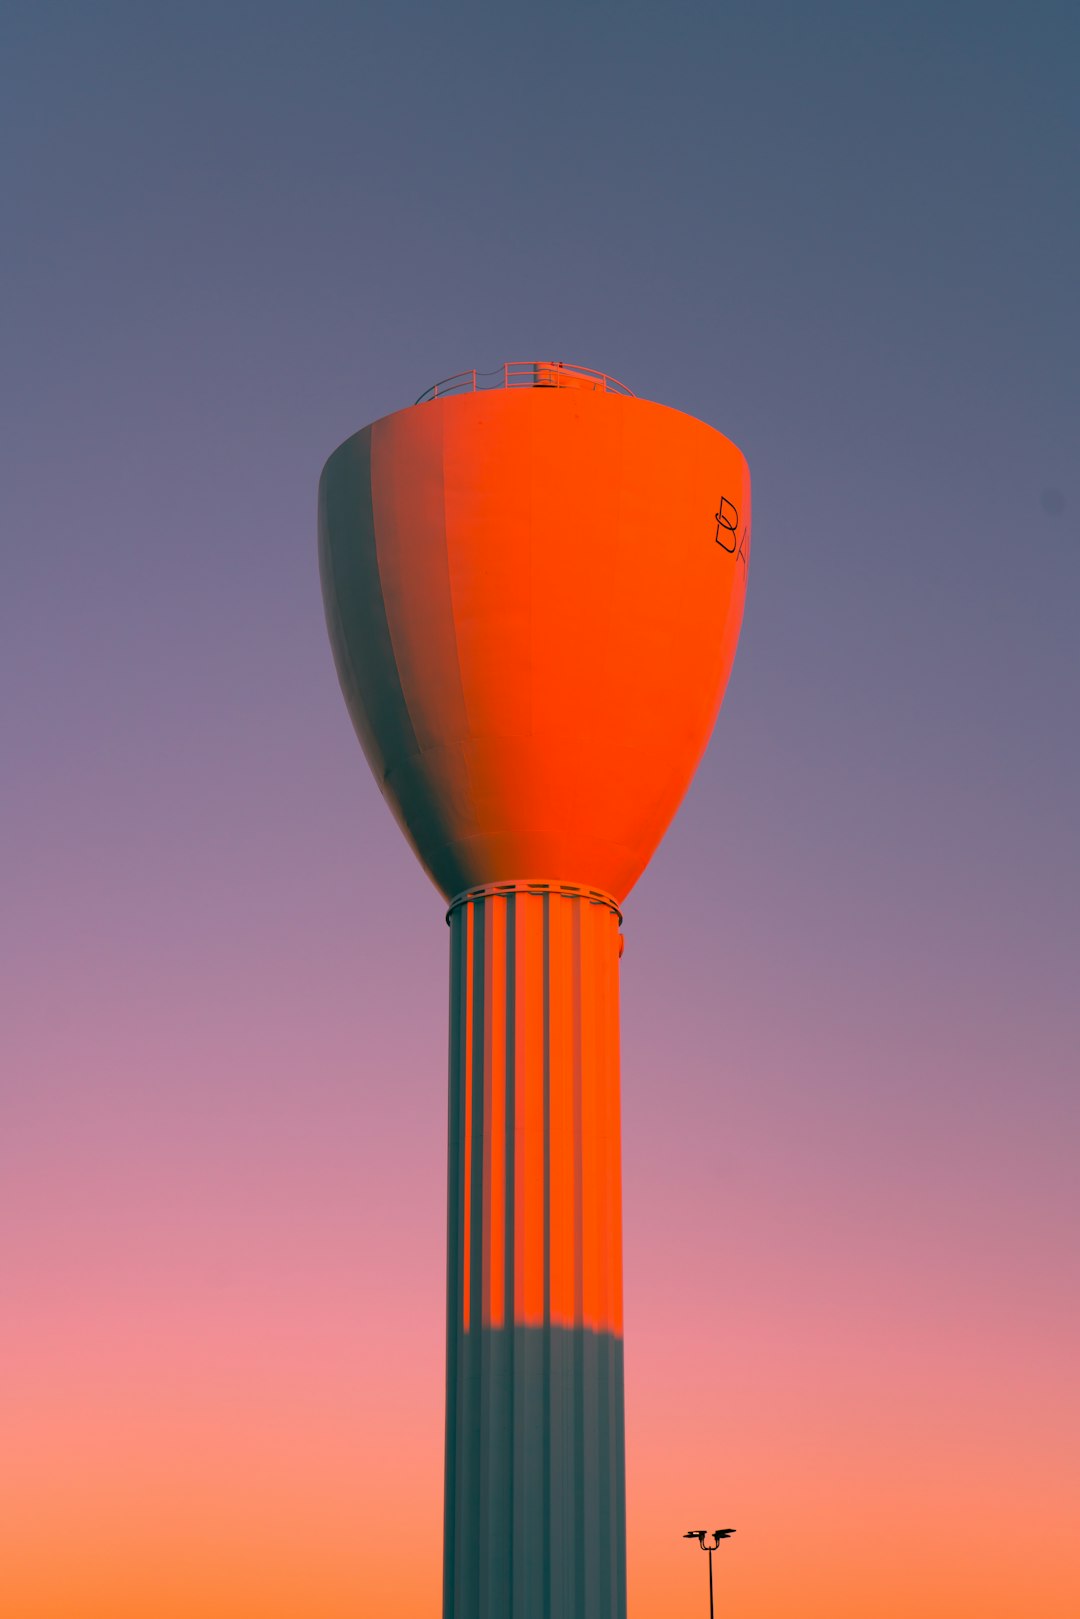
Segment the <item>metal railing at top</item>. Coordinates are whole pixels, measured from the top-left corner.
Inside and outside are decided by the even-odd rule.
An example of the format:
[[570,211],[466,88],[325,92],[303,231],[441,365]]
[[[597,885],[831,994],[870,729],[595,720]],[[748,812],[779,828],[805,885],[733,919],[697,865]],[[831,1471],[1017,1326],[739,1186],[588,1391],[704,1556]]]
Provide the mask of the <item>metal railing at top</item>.
[[630,389],[610,376],[591,368],[552,361],[520,361],[506,363],[491,371],[472,370],[459,373],[438,382],[424,392],[415,403],[419,404],[451,394],[520,387],[537,388],[558,388],[617,393],[631,398],[636,397]]

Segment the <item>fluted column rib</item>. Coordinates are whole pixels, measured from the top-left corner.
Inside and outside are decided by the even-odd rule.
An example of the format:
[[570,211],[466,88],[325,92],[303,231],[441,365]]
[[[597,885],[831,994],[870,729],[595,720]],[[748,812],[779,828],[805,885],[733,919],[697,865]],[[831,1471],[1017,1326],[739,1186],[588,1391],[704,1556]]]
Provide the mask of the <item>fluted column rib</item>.
[[566,885],[521,883],[473,892],[451,906],[451,1011],[446,1474],[444,1615],[451,1619],[619,1619],[625,1617],[625,1542],[618,1024],[619,914],[609,897]]

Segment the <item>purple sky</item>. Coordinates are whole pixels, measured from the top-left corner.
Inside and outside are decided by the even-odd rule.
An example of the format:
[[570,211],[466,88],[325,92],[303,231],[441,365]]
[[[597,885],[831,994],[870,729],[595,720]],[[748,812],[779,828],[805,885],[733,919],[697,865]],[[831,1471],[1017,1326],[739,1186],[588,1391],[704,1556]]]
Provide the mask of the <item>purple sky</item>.
[[[12,0],[3,15],[2,672],[2,1241],[30,1382],[67,1387],[80,1326],[70,1300],[87,1297],[119,1342],[147,1287],[184,1298],[174,1330],[197,1345],[201,1312],[243,1277],[267,1318],[316,1318],[391,1390],[402,1334],[413,1334],[436,1471],[440,1415],[447,937],[441,907],[383,806],[346,719],[326,641],[315,559],[315,489],[322,461],[345,436],[459,369],[548,355],[585,363],[718,426],[745,450],[754,479],[754,550],[744,634],[716,737],[683,811],[628,904],[623,992],[628,1380],[632,1451],[661,1453],[662,1379],[749,1371],[757,1346],[796,1342],[872,1360],[904,1321],[940,1388],[974,1376],[991,1414],[1037,1382],[1046,1405],[997,1465],[1014,1482],[1051,1465],[1075,1374],[1080,548],[1076,12],[1071,6],[641,5],[38,5]],[[673,1479],[706,1441],[688,1428],[672,1436]],[[716,1469],[716,1506],[739,1498],[735,1460]],[[281,1380],[316,1374],[301,1344]],[[969,1341],[989,1357],[964,1373]]]

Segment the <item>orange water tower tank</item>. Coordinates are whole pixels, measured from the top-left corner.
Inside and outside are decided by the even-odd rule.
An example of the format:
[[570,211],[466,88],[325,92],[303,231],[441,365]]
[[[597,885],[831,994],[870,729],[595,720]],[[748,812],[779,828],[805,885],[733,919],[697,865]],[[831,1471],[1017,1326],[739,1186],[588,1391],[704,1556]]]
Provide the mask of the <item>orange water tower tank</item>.
[[350,437],[326,462],[318,494],[320,563],[328,626],[342,689],[364,751],[395,817],[450,909],[451,981],[447,1397],[444,1566],[444,1619],[624,1619],[626,1609],[618,1019],[621,905],[671,821],[706,746],[724,693],[742,618],[750,550],[750,479],[736,445],[701,420],[635,396],[604,374],[555,362],[524,362],[454,378]]

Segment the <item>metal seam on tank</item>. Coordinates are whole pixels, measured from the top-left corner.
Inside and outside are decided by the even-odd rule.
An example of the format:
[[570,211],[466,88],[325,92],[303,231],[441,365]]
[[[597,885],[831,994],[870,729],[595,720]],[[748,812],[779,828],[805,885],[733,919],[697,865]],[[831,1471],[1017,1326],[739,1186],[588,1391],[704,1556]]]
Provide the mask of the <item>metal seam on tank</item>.
[[473,733],[466,692],[466,685],[462,664],[454,590],[454,582],[449,539],[450,532],[447,506],[446,453],[446,415],[443,411],[440,415],[440,481],[444,550],[446,566],[446,583],[454,658],[461,708],[465,723],[465,738],[471,738]]
[[317,514],[318,528],[318,556],[324,605],[332,610],[333,616],[330,638],[332,654],[340,676],[343,664],[353,691],[361,690],[357,672],[344,632],[344,622],[341,607],[334,556],[328,541],[323,543],[328,531],[328,520],[324,515],[327,502],[328,477],[331,457],[324,466],[319,485]]
[[[378,628],[384,636],[395,676],[396,693],[413,742],[418,743],[412,717],[402,684],[382,588],[372,477],[375,423],[347,439],[327,464],[326,471],[340,458],[342,463],[351,470],[354,462],[361,462],[361,475],[358,481],[365,503],[365,512],[372,541],[375,572],[379,587],[372,595],[368,611],[378,622]],[[362,701],[359,706],[382,764],[381,782],[387,781],[391,770],[379,730]],[[343,633],[334,645],[343,652],[353,680],[354,691],[359,695],[364,686],[348,639]],[[343,628],[341,577],[335,562],[331,569],[336,617]]]
[[[527,632],[528,665],[530,673],[527,696],[528,704],[526,731],[531,743],[536,734],[536,685],[534,672],[535,666],[535,621],[534,612],[535,586],[535,502],[530,498],[527,509],[528,513],[527,553],[528,557],[527,588],[528,611]],[[535,448],[534,423],[530,416],[528,420],[527,448],[530,495],[535,471]]]
[[[385,624],[401,699],[408,720],[414,746],[389,760],[384,759],[384,768],[379,779],[380,788],[389,798],[393,807],[394,793],[387,791],[413,761],[423,761],[427,756],[461,751],[459,747],[421,742],[417,721],[410,704],[407,684],[398,655],[382,570],[378,528],[375,521],[377,496],[374,469],[369,479],[371,491],[372,525]],[[443,439],[440,433],[439,481],[442,492],[442,534],[444,555],[446,559],[446,603],[450,620],[450,640],[453,645],[459,699],[462,712],[468,724],[468,714],[462,674],[447,543]],[[375,432],[388,418],[383,418],[371,425],[370,468],[375,469]],[[442,851],[452,857],[453,844],[445,844]],[[437,878],[429,872],[436,886],[440,886]],[[426,870],[428,862],[421,858]],[[440,428],[444,418],[440,415]]]
[[397,684],[408,719],[415,747],[412,751],[395,759],[392,764],[388,762],[382,778],[388,784],[393,770],[398,769],[411,758],[422,756],[424,749],[420,741],[415,717],[409,702],[391,620],[380,551],[380,532],[375,516],[377,502],[376,479],[377,459],[375,453],[376,432],[380,425],[378,421],[371,426],[371,448],[369,456],[369,479],[372,513],[372,528],[375,544],[375,559],[383,610]]
[[[450,529],[447,502],[447,481],[444,473],[441,478],[441,497],[443,532],[446,555],[447,579],[455,663],[465,723],[465,741],[471,741],[474,735],[462,664],[458,625],[458,617],[454,586],[454,572],[450,550],[449,537]],[[446,467],[446,410],[441,410],[439,415],[441,466]],[[472,784],[470,764],[467,749],[462,749],[463,761],[470,783],[470,799]]]
[[618,902],[606,891],[587,885],[580,885],[555,879],[530,878],[501,880],[473,886],[451,897],[446,914],[447,925],[453,914],[459,907],[470,902],[493,896],[507,896],[514,893],[528,893],[542,895],[555,894],[561,897],[587,900],[590,904],[603,906],[612,911],[621,926],[623,918]]

